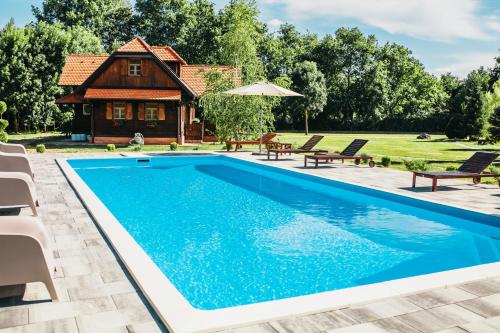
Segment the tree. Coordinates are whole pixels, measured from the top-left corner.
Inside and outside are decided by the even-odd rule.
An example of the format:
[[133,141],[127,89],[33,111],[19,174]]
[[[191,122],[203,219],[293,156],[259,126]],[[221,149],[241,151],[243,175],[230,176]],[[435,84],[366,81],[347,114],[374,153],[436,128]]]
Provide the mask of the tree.
[[304,95],[304,97],[298,98],[293,98],[291,104],[294,109],[298,112],[303,112],[305,127],[305,134],[308,135],[309,133],[308,121],[309,117],[314,118],[320,113],[322,112],[327,101],[327,90],[324,76],[317,68],[316,63],[309,61],[305,61],[298,64],[291,75],[294,90]]
[[453,107],[448,125],[445,130],[445,134],[450,138],[464,139],[468,137],[474,138],[478,138],[486,134],[488,116],[485,104],[485,94],[488,90],[488,83],[490,78],[487,72],[481,68],[470,73],[464,81],[463,85],[451,103]]
[[137,27],[139,34],[143,36],[148,43],[156,45],[169,45],[175,47],[179,45],[185,45],[188,31],[188,27],[194,26],[190,6],[188,0],[137,0],[135,4],[135,9],[137,13]]
[[495,141],[500,141],[500,79],[493,86],[493,92],[487,92],[485,95],[485,105],[486,111],[485,111],[489,118],[489,126],[488,131],[491,138]]
[[14,131],[18,132],[22,126],[24,130],[46,130],[48,126],[54,126],[54,115],[60,111],[54,100],[64,91],[58,86],[58,79],[68,53],[97,53],[104,52],[100,40],[85,28],[77,26],[65,29],[60,23],[50,24],[44,22],[28,25],[24,28],[17,28],[12,21],[5,28],[0,31],[0,81],[0,98],[8,103],[10,110],[9,115]]
[[53,0],[43,0],[41,7],[32,6],[33,13],[39,22],[43,21],[49,23],[54,23],[59,22],[67,27],[74,27],[78,26],[86,28],[101,38],[104,45],[109,48],[114,43],[122,43],[132,38],[135,34],[134,23],[134,15],[132,9],[128,0],[71,0],[67,1]]
[[500,56],[499,56],[495,58],[495,64],[493,68],[491,68],[490,73],[490,87],[493,88],[493,86],[496,82],[500,80]]

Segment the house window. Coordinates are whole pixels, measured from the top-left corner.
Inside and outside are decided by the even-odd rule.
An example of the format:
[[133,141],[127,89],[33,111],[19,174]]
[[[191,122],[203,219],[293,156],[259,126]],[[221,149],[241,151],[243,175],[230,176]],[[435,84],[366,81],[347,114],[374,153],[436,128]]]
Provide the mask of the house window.
[[83,115],[86,116],[90,116],[92,112],[92,104],[83,104]]
[[159,117],[159,105],[157,104],[146,104],[145,109],[145,120],[148,121],[158,121]]
[[125,120],[126,118],[126,104],[124,103],[117,103],[113,104],[113,119],[116,120]]
[[140,76],[142,72],[142,65],[141,60],[130,60],[129,63],[129,75],[132,76]]

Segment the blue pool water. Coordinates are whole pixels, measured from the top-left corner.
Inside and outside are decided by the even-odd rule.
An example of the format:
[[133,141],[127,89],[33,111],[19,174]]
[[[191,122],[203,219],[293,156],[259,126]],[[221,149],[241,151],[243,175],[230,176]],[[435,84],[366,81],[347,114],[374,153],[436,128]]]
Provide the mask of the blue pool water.
[[70,164],[174,285],[195,308],[208,310],[304,295],[498,261],[500,257],[500,219],[373,190],[219,156],[150,158],[150,162],[139,162],[135,159],[69,160]]

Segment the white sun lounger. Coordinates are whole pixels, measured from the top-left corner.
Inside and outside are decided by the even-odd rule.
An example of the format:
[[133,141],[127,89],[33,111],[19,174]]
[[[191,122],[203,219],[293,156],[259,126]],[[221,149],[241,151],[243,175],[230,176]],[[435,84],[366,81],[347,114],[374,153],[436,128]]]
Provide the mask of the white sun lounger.
[[57,300],[58,296],[52,279],[55,268],[53,260],[53,254],[51,249],[48,235],[44,226],[38,218],[26,216],[0,216],[0,265],[1,269],[0,280],[0,286],[16,285],[33,282],[40,282],[44,283],[49,293],[52,300]]
[[38,216],[36,205],[37,207],[37,197],[35,185],[31,177],[27,174],[23,172],[0,172],[0,198],[0,208],[19,208],[30,207],[34,216]]
[[20,144],[9,144],[1,142],[0,143],[0,152],[12,154],[14,153],[17,154],[27,154],[26,150],[24,146]]
[[0,152],[0,172],[23,172],[29,175],[33,180],[34,176],[33,171],[30,160],[29,161],[28,155],[24,154],[12,153],[8,153]]

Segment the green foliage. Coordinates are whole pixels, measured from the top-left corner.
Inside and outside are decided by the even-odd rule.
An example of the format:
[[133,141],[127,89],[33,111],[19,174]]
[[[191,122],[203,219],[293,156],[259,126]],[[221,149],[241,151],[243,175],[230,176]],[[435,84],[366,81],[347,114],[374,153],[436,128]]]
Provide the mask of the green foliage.
[[71,135],[72,129],[73,113],[71,112],[65,112],[60,116],[62,116],[61,119],[62,117],[59,127],[60,131],[67,136]]
[[132,8],[129,2],[124,0],[74,0],[70,1],[50,0],[43,0],[41,7],[32,6],[33,13],[39,22],[55,23],[59,22],[68,27],[80,27],[88,30],[101,37],[102,41],[107,46],[111,46],[115,41],[123,42],[132,38],[134,34],[134,17]]
[[410,171],[414,172],[415,171],[426,171],[428,168],[428,162],[424,160],[403,160],[403,163],[407,170]]
[[98,53],[103,51],[99,39],[87,30],[80,27],[65,28],[60,24],[50,24],[42,22],[21,28],[17,28],[11,21],[0,32],[0,69],[0,99],[6,101],[9,106],[8,118],[15,132],[19,132],[21,129],[29,131],[45,131],[49,126],[57,127],[56,119],[60,118],[60,109],[55,103],[55,98],[60,96],[64,92],[58,85],[59,76],[68,53]]
[[4,119],[0,119],[0,132],[4,131],[7,127],[8,127],[9,123],[8,121]]
[[444,133],[450,138],[464,139],[468,137],[481,137],[486,134],[487,124],[489,114],[485,94],[488,89],[489,74],[485,71],[481,69],[471,72],[467,77],[455,96],[451,96],[451,110],[450,119]]
[[170,150],[172,151],[176,151],[178,149],[178,145],[177,142],[171,142],[170,145]]
[[4,131],[0,131],[0,142],[8,143],[6,142],[8,142],[8,134]]
[[488,129],[490,138],[494,141],[496,142],[500,141],[500,106],[495,108],[489,119],[490,125]]
[[8,128],[9,123],[7,120],[3,119],[2,120],[3,115],[7,110],[7,106],[5,102],[1,101],[0,102],[0,142],[2,142],[6,143],[8,140],[8,135],[6,131],[7,126]]
[[36,148],[36,152],[39,153],[44,153],[46,150],[46,148],[44,144],[37,144],[35,148]]
[[305,97],[299,97],[289,98],[291,107],[296,112],[298,112],[303,115],[305,126],[305,134],[308,135],[308,121],[309,117],[313,119],[320,113],[323,111],[327,101],[327,89],[324,75],[317,69],[316,63],[309,61],[305,61],[298,64],[290,75],[293,82],[292,86],[294,91],[301,93]]
[[4,101],[0,101],[0,119],[7,110],[7,105]]
[[106,148],[108,152],[112,152],[116,151],[116,147],[115,144],[108,144],[107,143]]
[[387,167],[389,167],[391,164],[391,158],[387,156],[383,156],[381,160],[381,162],[382,166]]
[[140,151],[142,150],[142,146],[140,145],[137,145],[133,146],[132,150],[136,152]]
[[457,170],[457,167],[453,165],[449,165],[447,166],[446,167],[446,171],[453,171]]

